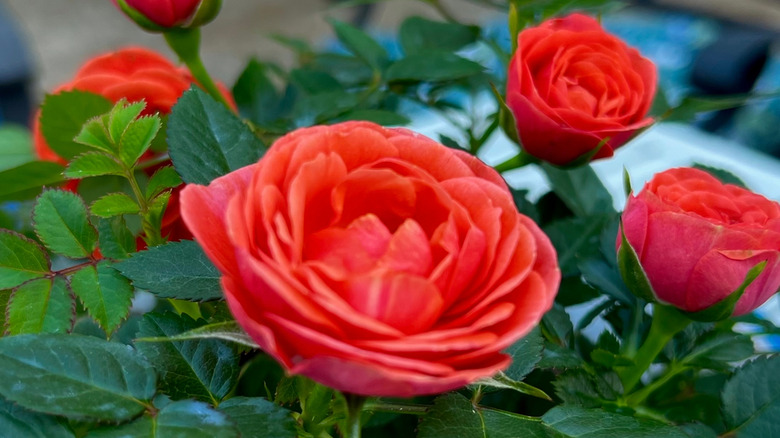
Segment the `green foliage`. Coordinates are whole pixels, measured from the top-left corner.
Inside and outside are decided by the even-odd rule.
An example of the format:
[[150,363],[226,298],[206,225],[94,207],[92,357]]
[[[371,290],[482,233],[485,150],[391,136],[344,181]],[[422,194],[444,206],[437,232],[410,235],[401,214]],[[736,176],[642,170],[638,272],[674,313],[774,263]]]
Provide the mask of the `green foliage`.
[[101,152],[86,152],[74,158],[68,165],[64,172],[66,177],[77,179],[96,176],[111,175],[123,176],[125,173],[123,166],[110,156]]
[[20,335],[0,339],[0,396],[25,408],[38,412],[64,416],[74,419],[114,421],[129,420],[145,410],[147,401],[155,394],[155,372],[143,358],[128,346],[95,338],[75,335]]
[[130,423],[116,427],[107,427],[90,432],[86,437],[90,438],[166,438],[170,437],[203,438],[238,438],[240,435],[234,423],[223,413],[215,410],[205,403],[189,400],[183,400],[168,404],[161,408],[154,418],[146,415]]
[[116,267],[122,274],[131,279],[136,287],[147,290],[161,297],[200,301],[219,299],[222,295],[219,279],[221,275],[206,256],[202,249],[194,241],[181,241],[153,248],[133,254],[131,258],[117,264]]
[[17,233],[7,230],[0,230],[0,290],[13,288],[29,280],[41,277],[49,273],[49,260],[43,249],[35,242]]
[[595,409],[587,409],[571,406],[559,406],[548,411],[541,419],[544,423],[559,433],[561,437],[602,438],[687,438],[686,434],[679,429],[657,421],[640,419]]
[[173,109],[168,124],[169,152],[177,171],[185,182],[190,183],[207,184],[212,180],[229,172],[256,162],[263,153],[264,146],[248,127],[233,113],[198,88],[192,88],[181,97]]
[[65,181],[63,174],[64,167],[56,163],[40,161],[33,161],[16,167],[0,171],[0,202],[5,201],[21,201],[33,198],[41,192],[41,187],[56,185]]
[[25,283],[13,290],[7,305],[7,314],[6,321],[7,333],[12,335],[28,333],[64,333],[70,331],[73,326],[75,315],[75,303],[67,284],[63,278],[56,277],[33,280]]
[[242,438],[264,438],[268,437],[283,438],[297,438],[297,424],[290,411],[280,407],[262,398],[233,397],[219,405],[219,410],[227,414],[237,426]]
[[754,438],[775,436],[780,434],[780,397],[780,356],[761,356],[755,360],[745,363],[726,384],[722,393],[724,418],[729,431],[737,438]]
[[384,48],[367,34],[361,30],[355,27],[331,18],[330,22],[336,35],[341,43],[349,50],[361,59],[373,69],[380,70],[388,63],[389,59],[388,55]]
[[158,337],[139,337],[135,341],[144,342],[162,342],[194,340],[216,339],[226,341],[255,349],[260,347],[243,330],[236,321],[227,321],[204,325],[173,335],[169,335]]
[[179,186],[182,182],[181,178],[172,166],[164,166],[155,172],[150,179],[146,187],[145,193],[146,199],[152,199],[164,191]]
[[136,240],[133,234],[128,228],[124,218],[120,217],[114,217],[109,219],[99,219],[97,222],[97,227],[99,234],[99,248],[104,257],[121,260],[129,257],[136,249]]
[[[217,339],[199,339],[195,340],[168,342],[137,342],[136,347],[154,366],[160,376],[160,389],[175,400],[193,398],[217,404],[229,393],[237,381],[239,372],[238,355],[236,349],[225,342]],[[172,313],[158,314],[152,313],[146,315],[140,325],[138,337],[171,337],[203,325],[203,321],[196,321],[186,315],[177,315]]]
[[33,155],[32,140],[29,132],[22,127],[8,124],[3,124],[0,128],[0,171],[8,169],[24,164],[33,160]]
[[64,422],[57,418],[32,412],[24,409],[0,398],[0,428],[5,436],[10,437],[61,438],[73,438],[74,434],[72,432]]
[[385,73],[386,80],[393,82],[416,81],[449,81],[466,78],[480,73],[485,69],[482,65],[449,52],[434,52],[430,53],[410,55],[392,63],[387,69]]
[[106,98],[92,93],[74,90],[61,92],[54,95],[47,95],[41,108],[41,125],[43,135],[49,147],[60,156],[66,159],[70,159],[88,150],[85,146],[74,141],[74,139],[80,132],[84,123],[90,119],[105,113],[111,109],[112,105]]
[[459,23],[435,21],[415,16],[406,19],[401,25],[398,36],[401,46],[406,54],[414,54],[418,53],[425,54],[435,50],[446,51],[456,51],[468,45],[475,43],[480,32],[480,28],[476,26],[467,26]]
[[77,259],[89,257],[95,249],[98,237],[95,228],[89,223],[86,207],[81,199],[75,194],[61,190],[46,190],[37,198],[33,211],[33,220],[35,232],[46,247],[53,252],[70,258]]
[[100,198],[91,204],[90,211],[93,215],[104,218],[108,218],[121,215],[130,214],[138,214],[141,210],[137,202],[125,193],[111,193]]
[[111,335],[127,316],[129,312],[133,293],[133,289],[128,280],[117,272],[108,262],[103,261],[94,266],[87,266],[79,270],[71,276],[70,285],[73,291],[81,301],[88,312],[108,335]]

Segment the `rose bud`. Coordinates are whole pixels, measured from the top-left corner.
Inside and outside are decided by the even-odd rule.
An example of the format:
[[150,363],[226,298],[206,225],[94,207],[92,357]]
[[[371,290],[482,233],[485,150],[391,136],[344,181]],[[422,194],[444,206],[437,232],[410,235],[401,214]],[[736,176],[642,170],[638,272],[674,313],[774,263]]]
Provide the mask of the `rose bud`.
[[504,180],[491,168],[465,152],[454,150],[405,129],[387,129],[365,121],[299,129],[279,139],[259,162],[214,180],[208,186],[188,185],[181,193],[182,216],[200,245],[222,273],[222,285],[229,307],[238,322],[263,350],[277,359],[288,372],[305,376],[337,390],[362,395],[405,397],[449,391],[507,368],[510,358],[501,351],[529,332],[552,305],[561,278],[555,253],[550,241],[531,220],[518,212]]
[[221,8],[222,0],[113,0],[115,5],[142,28],[151,31],[163,31],[175,28],[194,28],[206,24],[215,18]]
[[[649,292],[640,294],[649,299],[699,315],[693,319],[715,320],[746,314],[761,305],[780,289],[780,204],[736,185],[724,184],[706,172],[692,168],[677,168],[658,173],[636,196],[630,196],[622,216],[622,231],[617,240],[619,259],[636,259],[649,283]],[[623,252],[623,235],[633,251]],[[642,283],[641,277],[639,281],[627,281],[631,287]],[[637,277],[625,272],[624,276]],[[731,300],[737,298],[736,305]]]
[[616,37],[604,31],[596,19],[580,14],[573,14],[566,17],[549,20],[536,27],[525,29],[518,36],[518,45],[509,66],[506,101],[515,118],[522,147],[529,154],[556,165],[570,165],[591,159],[611,157],[614,150],[629,140],[640,129],[648,126],[654,121],[647,116],[656,92],[656,70],[654,64]]
[[[72,80],[56,88],[53,94],[70,90],[88,91],[100,95],[115,103],[124,98],[131,102],[143,100],[147,103],[142,115],[159,114],[168,114],[178,99],[193,83],[194,79],[187,69],[177,67],[163,56],[149,49],[138,47],[130,47],[94,57],[85,63],[77,72]],[[181,221],[178,209],[178,189],[173,192],[163,219],[162,235],[172,240],[188,239],[192,236]],[[33,143],[36,155],[42,160],[51,161],[66,164],[66,160],[50,148],[45,139],[41,129],[41,111],[39,110],[33,120]],[[141,157],[141,162],[155,157],[151,150]],[[75,191],[79,180],[74,180],[65,187]],[[232,103],[232,98],[227,90],[222,87],[226,99]],[[150,175],[160,166],[147,169]],[[170,164],[170,160],[160,165]]]

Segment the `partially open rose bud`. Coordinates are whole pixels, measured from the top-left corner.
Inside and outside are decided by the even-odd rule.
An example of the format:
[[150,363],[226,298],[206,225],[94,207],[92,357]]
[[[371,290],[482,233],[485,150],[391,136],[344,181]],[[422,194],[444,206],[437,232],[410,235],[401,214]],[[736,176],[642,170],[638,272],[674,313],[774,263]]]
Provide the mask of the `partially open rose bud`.
[[[640,294],[651,300],[671,305],[686,312],[702,312],[722,303],[735,292],[742,293],[738,300],[709,320],[714,320],[733,315],[743,315],[760,306],[780,289],[780,204],[743,188],[729,184],[724,184],[704,171],[692,168],[676,168],[657,174],[638,194],[630,197],[622,216],[622,233],[618,235],[617,246],[621,252],[623,235],[634,251],[627,256],[637,260],[649,284],[650,290]],[[630,287],[641,282],[626,280]]]
[[144,29],[151,31],[163,31],[175,28],[193,28],[206,24],[215,18],[221,7],[222,0],[113,0],[116,5],[129,17]]

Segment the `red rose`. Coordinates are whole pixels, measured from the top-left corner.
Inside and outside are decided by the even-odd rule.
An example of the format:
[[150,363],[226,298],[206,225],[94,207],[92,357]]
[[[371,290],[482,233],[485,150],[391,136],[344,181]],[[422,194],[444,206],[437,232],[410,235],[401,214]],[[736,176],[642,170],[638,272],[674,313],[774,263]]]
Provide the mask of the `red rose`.
[[182,27],[196,27],[207,23],[215,18],[221,7],[221,0],[113,0],[114,4],[139,25],[147,30],[156,31]]
[[[703,171],[691,168],[677,168],[657,174],[638,195],[630,197],[622,217],[625,236],[636,252],[658,300],[689,312],[703,310],[723,300],[743,283],[749,270],[763,261],[767,262],[765,269],[747,289],[737,304],[733,314],[741,315],[751,311],[762,304],[780,288],[780,204],[735,185],[725,184]],[[618,235],[618,248],[621,240]]]
[[510,63],[507,88],[507,104],[515,116],[522,146],[529,154],[556,165],[566,165],[591,152],[607,139],[593,158],[611,157],[614,150],[628,141],[637,130],[651,124],[653,120],[646,116],[651,106],[656,90],[656,70],[654,64],[616,37],[604,31],[595,19],[581,14],[573,14],[563,18],[549,20],[536,27],[526,29],[518,35],[518,47]]
[[[82,66],[71,81],[58,87],[53,93],[70,90],[80,90],[99,94],[114,102],[124,98],[131,102],[142,100],[146,100],[146,107],[142,115],[159,113],[168,114],[178,99],[195,81],[187,69],[177,67],[161,55],[149,49],[138,47],[130,47],[95,57]],[[192,237],[180,219],[178,209],[174,208],[177,202],[176,198],[178,190],[175,190],[163,220],[163,236],[169,235],[172,240]],[[40,110],[33,120],[33,142],[36,154],[42,160],[58,162],[62,164],[68,163],[48,146],[40,128]],[[224,89],[224,95],[229,102],[233,102],[229,93]],[[149,151],[141,160],[153,158],[153,154]],[[71,190],[76,188],[71,184]]]
[[216,179],[207,187],[188,184],[182,192],[181,209],[186,222],[203,248],[222,273],[222,285],[233,315],[258,344],[292,373],[301,374],[339,390],[357,394],[400,397],[444,392],[493,374],[509,365],[509,358],[500,352],[534,327],[553,302],[561,277],[551,242],[530,219],[518,213],[502,177],[472,156],[443,146],[423,136],[401,129],[387,129],[364,121],[296,130],[277,141],[260,162]]

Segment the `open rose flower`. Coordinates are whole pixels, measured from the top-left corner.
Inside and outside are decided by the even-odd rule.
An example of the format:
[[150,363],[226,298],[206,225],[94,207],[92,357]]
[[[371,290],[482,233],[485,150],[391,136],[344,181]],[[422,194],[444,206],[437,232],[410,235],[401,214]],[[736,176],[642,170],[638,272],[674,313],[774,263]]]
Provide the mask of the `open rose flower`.
[[500,351],[530,331],[552,305],[561,277],[552,243],[531,220],[517,212],[511,195],[499,174],[472,156],[446,147],[408,130],[383,128],[365,121],[296,130],[277,141],[261,161],[214,180],[209,186],[188,185],[182,192],[181,206],[184,219],[212,261],[220,268],[225,296],[236,319],[258,344],[292,373],[301,374],[339,390],[363,395],[402,396],[437,393],[457,388],[505,368],[511,360]]
[[[622,217],[624,232],[627,240],[636,252],[658,300],[689,312],[703,310],[721,301],[737,289],[744,281],[749,270],[764,261],[768,262],[762,273],[750,285],[736,305],[733,315],[741,315],[751,311],[762,304],[780,288],[780,204],[735,185],[724,184],[704,171],[691,168],[676,168],[657,174],[638,195],[630,197]],[[618,248],[622,239],[618,235]]]
[[112,0],[124,13],[144,29],[152,31],[162,31],[173,28],[190,27],[196,27],[208,23],[216,17],[221,7],[222,0]]
[[523,148],[531,155],[557,165],[567,165],[599,148],[592,158],[612,157],[614,150],[628,141],[637,130],[651,124],[653,120],[647,116],[656,92],[656,70],[654,64],[616,37],[604,31],[598,22],[592,18],[581,14],[573,14],[563,18],[549,20],[536,27],[526,29],[518,35],[518,47],[510,63],[507,88],[507,104],[514,114]]
[[[193,83],[194,79],[187,69],[177,67],[160,54],[142,47],[130,47],[94,57],[87,62],[78,70],[73,79],[54,90],[54,94],[69,90],[77,90],[96,93],[115,103],[124,98],[131,102],[145,100],[147,106],[141,115],[148,115],[157,113],[168,114],[178,99]],[[192,237],[180,218],[177,206],[177,192],[175,190],[163,219],[162,235],[172,240],[186,239]],[[33,119],[33,143],[36,155],[43,160],[67,164],[66,160],[49,147],[40,128],[40,110]],[[147,160],[154,157],[153,152],[149,152],[140,159]],[[224,89],[225,98],[232,103],[232,96]],[[75,186],[71,184],[67,188],[75,191]],[[157,168],[150,168],[149,173],[153,172]]]

